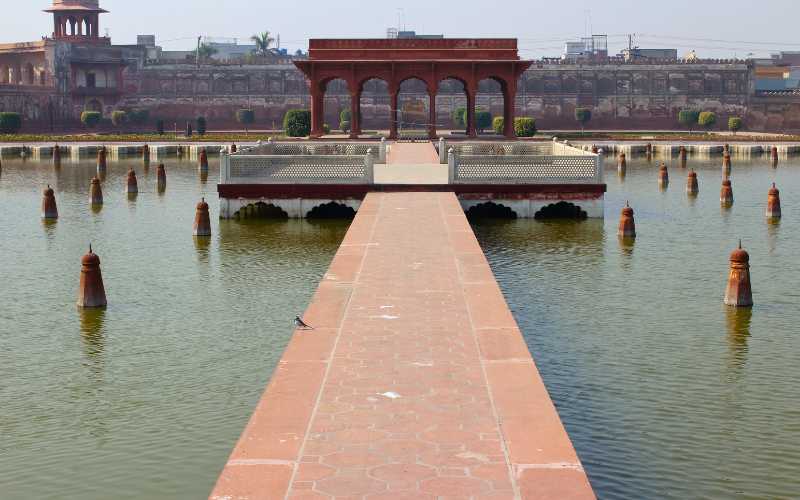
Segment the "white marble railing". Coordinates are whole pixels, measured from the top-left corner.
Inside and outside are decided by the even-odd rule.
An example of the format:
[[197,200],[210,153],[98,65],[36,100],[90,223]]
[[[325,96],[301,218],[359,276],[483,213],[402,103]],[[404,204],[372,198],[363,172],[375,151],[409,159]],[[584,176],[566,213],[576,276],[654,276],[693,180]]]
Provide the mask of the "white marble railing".
[[284,155],[232,154],[222,152],[220,159],[220,184],[374,184],[374,157],[370,149],[365,155],[300,155],[294,156]]

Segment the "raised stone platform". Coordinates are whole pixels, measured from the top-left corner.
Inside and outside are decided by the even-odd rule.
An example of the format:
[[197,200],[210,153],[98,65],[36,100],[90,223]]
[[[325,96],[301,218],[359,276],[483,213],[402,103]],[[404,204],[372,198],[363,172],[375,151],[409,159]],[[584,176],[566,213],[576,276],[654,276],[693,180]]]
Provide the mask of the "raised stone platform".
[[216,499],[337,498],[412,499],[457,498],[589,499],[595,497],[579,460],[456,196],[452,193],[368,193],[303,318],[316,330],[296,331],[210,497]]

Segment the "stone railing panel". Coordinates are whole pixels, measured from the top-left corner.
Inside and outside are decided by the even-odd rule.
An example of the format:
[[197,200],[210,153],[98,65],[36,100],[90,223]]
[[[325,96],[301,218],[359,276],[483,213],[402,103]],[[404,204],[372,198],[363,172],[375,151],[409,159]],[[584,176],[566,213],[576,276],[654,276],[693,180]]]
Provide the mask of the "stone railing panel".
[[371,154],[358,155],[282,155],[223,154],[221,158],[220,184],[371,184],[374,180],[374,159]]

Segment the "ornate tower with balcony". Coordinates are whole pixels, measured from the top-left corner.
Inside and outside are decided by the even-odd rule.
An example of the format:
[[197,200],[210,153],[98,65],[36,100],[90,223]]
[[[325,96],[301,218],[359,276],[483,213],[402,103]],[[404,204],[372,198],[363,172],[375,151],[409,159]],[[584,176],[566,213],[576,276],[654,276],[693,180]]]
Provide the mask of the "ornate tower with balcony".
[[100,40],[99,29],[99,15],[108,11],[99,8],[99,0],[53,0],[53,6],[44,12],[52,13],[54,18],[54,29],[52,38],[56,40],[89,42]]

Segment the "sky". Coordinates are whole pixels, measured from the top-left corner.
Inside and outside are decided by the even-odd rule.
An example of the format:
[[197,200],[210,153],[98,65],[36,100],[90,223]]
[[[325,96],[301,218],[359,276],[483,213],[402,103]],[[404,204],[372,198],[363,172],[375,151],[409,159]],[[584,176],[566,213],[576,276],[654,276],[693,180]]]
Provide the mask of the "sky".
[[[100,0],[101,6],[111,13],[101,16],[101,32],[108,30],[114,44],[134,44],[137,34],[156,34],[157,44],[169,50],[193,49],[197,37],[236,38],[245,43],[253,33],[267,30],[281,38],[281,46],[293,52],[299,48],[306,50],[308,37],[384,37],[387,28],[400,26],[419,33],[442,34],[448,37],[514,37],[519,39],[520,53],[524,58],[556,57],[561,54],[564,42],[590,34],[609,34],[609,53],[615,54],[628,45],[628,34],[634,34],[634,44],[644,48],[677,48],[681,56],[694,49],[701,58],[766,57],[781,50],[800,51],[800,39],[794,36],[800,13],[800,0],[604,0],[572,0],[567,2],[531,0],[406,0],[393,2],[385,0],[256,0]],[[50,0],[0,0],[0,43],[38,40],[52,31],[51,17],[41,11],[51,4]]]

